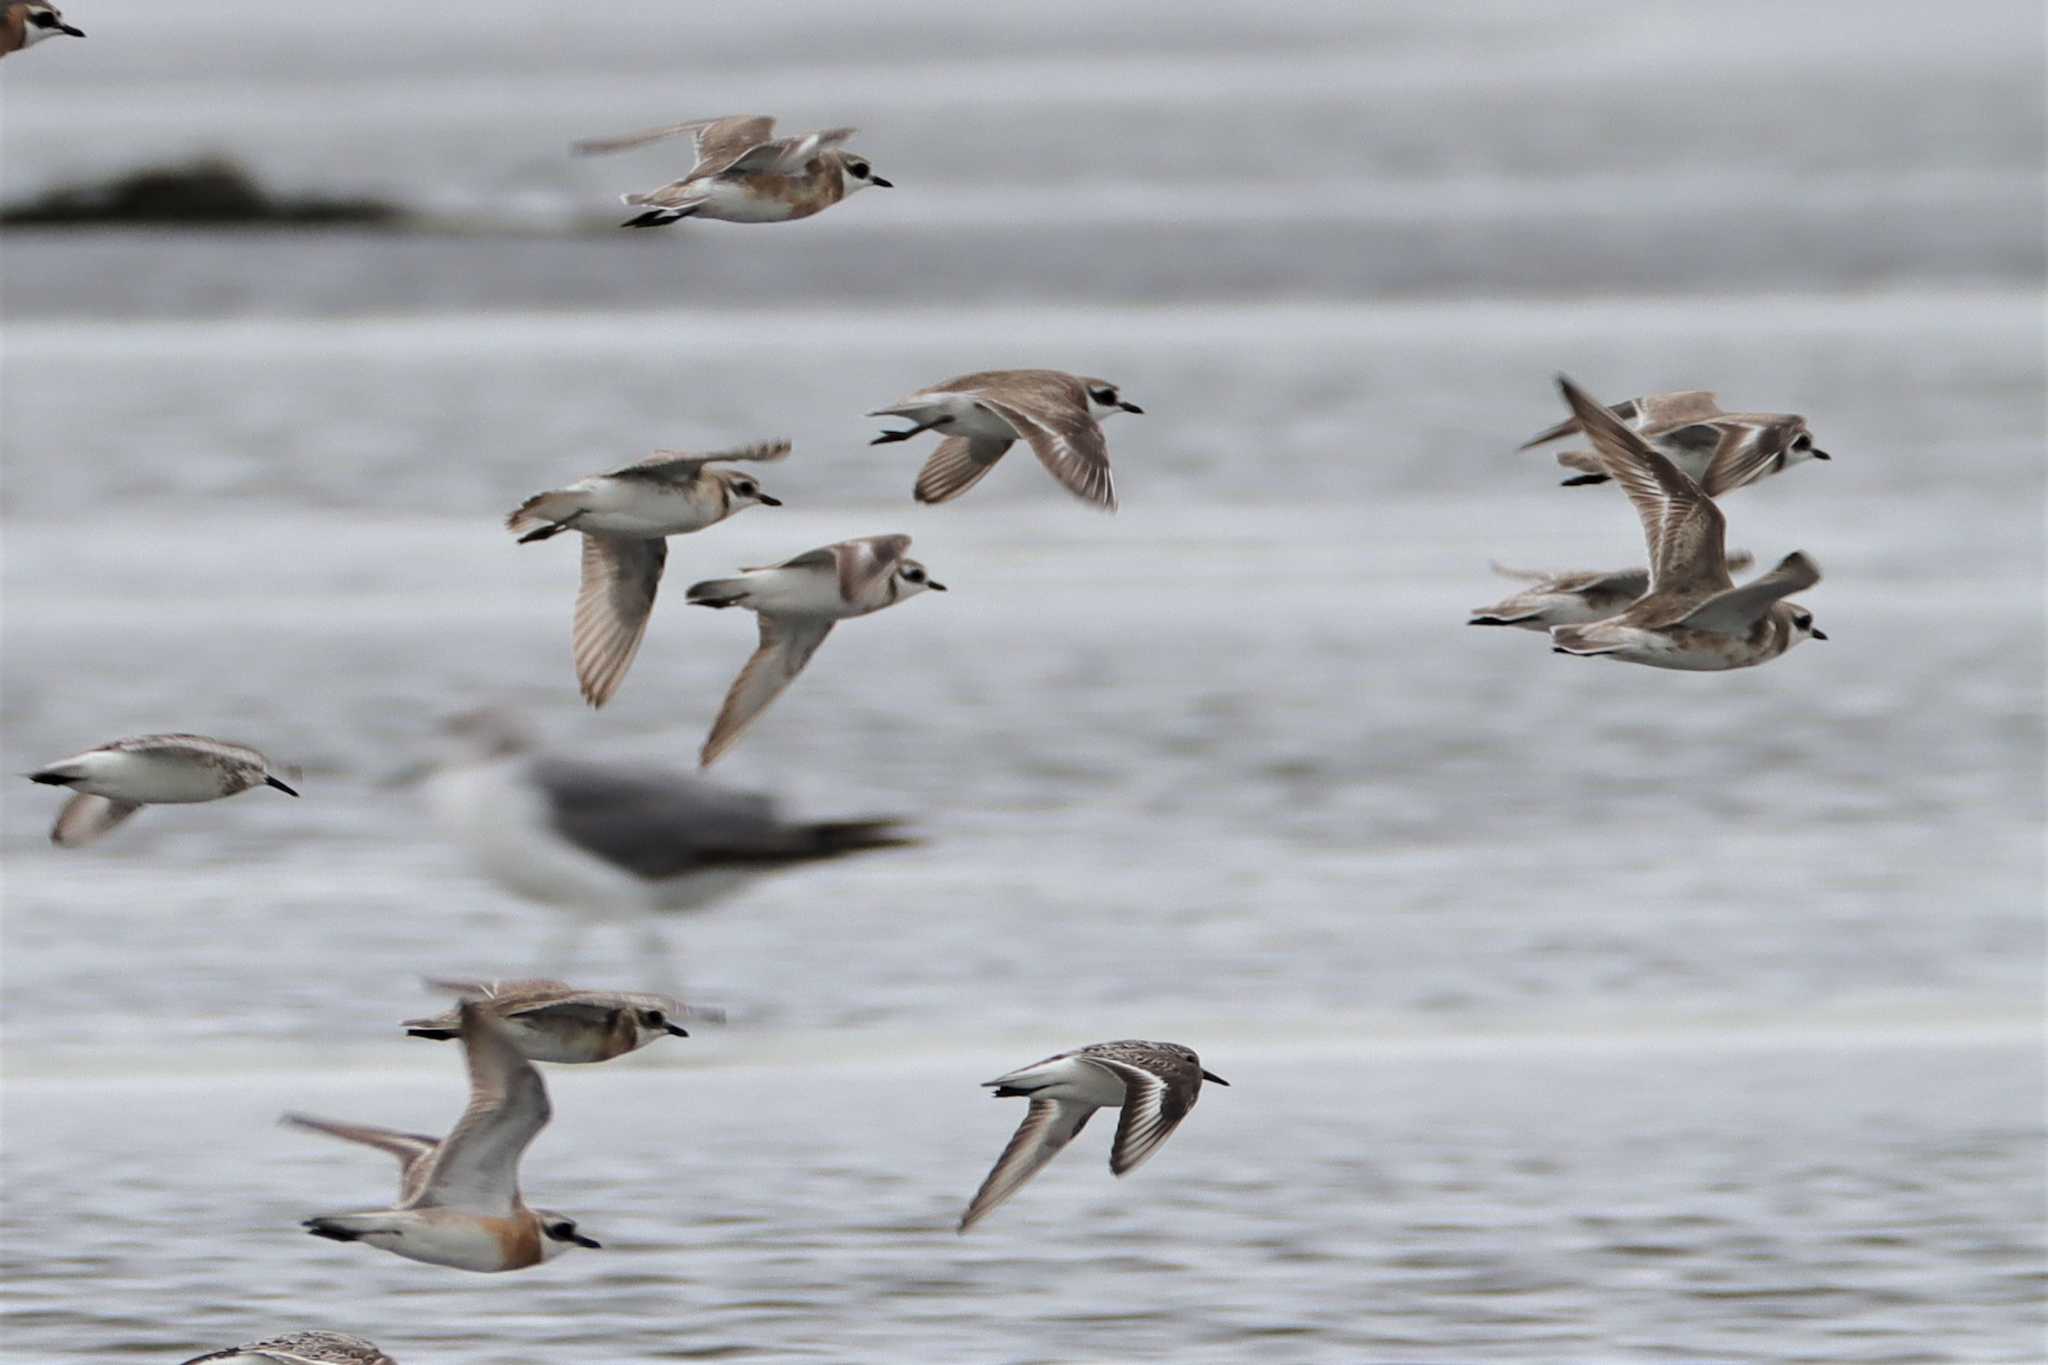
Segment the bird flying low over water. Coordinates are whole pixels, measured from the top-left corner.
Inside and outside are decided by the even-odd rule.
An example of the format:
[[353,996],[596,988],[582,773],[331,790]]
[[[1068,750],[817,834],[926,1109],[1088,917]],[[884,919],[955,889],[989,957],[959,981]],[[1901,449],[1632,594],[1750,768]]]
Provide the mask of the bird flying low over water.
[[624,194],[621,202],[643,211],[620,226],[636,228],[668,225],[692,216],[736,222],[781,222],[810,217],[868,187],[893,188],[892,183],[876,174],[867,158],[844,148],[858,130],[845,126],[776,139],[772,116],[742,115],[676,124],[575,144],[578,154],[602,154],[632,149],[674,136],[691,137],[694,163],[687,176],[649,192]]
[[[1512,626],[1547,633],[1551,626],[1589,623],[1615,616],[1648,591],[1649,569],[1641,567],[1605,572],[1550,572],[1512,569],[1495,563],[1494,571],[1503,577],[1526,581],[1532,585],[1493,605],[1473,609],[1468,625]],[[1753,560],[1747,552],[1730,552],[1727,562],[1731,571],[1747,568]]]
[[[1705,390],[1645,395],[1613,405],[1607,411],[1696,482],[1709,497],[1718,497],[1809,459],[1828,461],[1833,457],[1816,446],[1805,418],[1796,414],[1738,413],[1721,410],[1716,395]],[[1557,455],[1558,465],[1578,472],[1564,483],[1565,487],[1605,483],[1610,476],[1597,453],[1572,449]],[[1584,430],[1583,422],[1574,415],[1527,440],[1519,449],[1526,450]]]
[[1026,1116],[962,1216],[958,1229],[962,1234],[1014,1194],[1081,1132],[1097,1108],[1117,1107],[1121,1112],[1109,1159],[1112,1173],[1121,1178],[1149,1158],[1195,1106],[1204,1080],[1226,1086],[1230,1083],[1202,1068],[1197,1053],[1181,1044],[1130,1040],[1095,1044],[1055,1055],[987,1082],[997,1098],[1029,1097]]
[[[617,1057],[669,1036],[689,1037],[684,1018],[723,1020],[722,1011],[693,1009],[674,997],[649,993],[580,990],[558,981],[457,982],[436,980],[428,983],[478,1003],[501,1025],[527,1060],[560,1063],[595,1063]],[[404,1021],[408,1036],[444,1040],[460,1037],[460,1008],[452,1008],[438,1015]]]
[[754,505],[781,507],[750,471],[715,467],[740,462],[775,462],[787,457],[791,443],[775,440],[707,454],[659,450],[641,461],[529,497],[507,517],[507,526],[525,545],[573,530],[583,534],[581,580],[574,616],[572,650],[581,693],[592,707],[602,707],[616,693],[640,648],[668,555],[665,537],[698,532]]
[[299,793],[275,774],[268,759],[255,749],[195,734],[159,734],[122,739],[44,766],[29,775],[35,783],[68,787],[74,794],[60,812],[51,834],[52,842],[69,848],[90,843],[149,804],[188,804],[215,800],[263,785],[297,798]]
[[1651,558],[1646,593],[1616,616],[1588,624],[1554,626],[1551,631],[1554,652],[1691,671],[1718,671],[1752,666],[1773,660],[1807,638],[1826,640],[1807,610],[1783,599],[1820,582],[1820,570],[1801,552],[1790,554],[1771,571],[1737,588],[1731,580],[1725,550],[1725,521],[1718,507],[1693,479],[1566,378],[1559,385],[1609,477],[1620,483],[1640,517]]
[[899,534],[859,538],[816,549],[776,565],[744,569],[739,577],[699,582],[688,590],[691,604],[717,608],[742,607],[758,614],[760,643],[730,689],[701,751],[700,765],[708,767],[737,741],[743,732],[797,676],[838,621],[874,613],[924,591],[945,591],[945,585],[932,580],[923,565],[905,555],[912,538]]
[[401,1161],[400,1201],[386,1209],[318,1216],[303,1223],[312,1234],[340,1242],[363,1242],[412,1260],[480,1272],[517,1270],[541,1263],[575,1247],[600,1247],[563,1214],[527,1207],[520,1190],[517,1167],[525,1150],[553,1113],[541,1076],[480,1002],[464,1000],[459,1008],[459,1028],[470,1077],[471,1101],[453,1130],[443,1140],[287,1114],[286,1123],[386,1150]]
[[904,417],[915,424],[910,428],[882,433],[870,445],[902,442],[931,429],[945,436],[920,473],[913,490],[916,500],[927,504],[948,501],[965,493],[990,471],[1016,440],[1025,440],[1050,473],[1074,496],[1113,513],[1117,505],[1106,440],[1099,421],[1115,412],[1143,413],[1144,409],[1123,399],[1117,386],[1105,380],[1040,369],[979,372],[952,378],[867,415]]

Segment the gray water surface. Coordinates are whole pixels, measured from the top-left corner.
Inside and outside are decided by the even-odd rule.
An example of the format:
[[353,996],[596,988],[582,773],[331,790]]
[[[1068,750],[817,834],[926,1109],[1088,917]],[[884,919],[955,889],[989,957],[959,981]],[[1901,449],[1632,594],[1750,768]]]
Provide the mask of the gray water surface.
[[[216,0],[202,10],[76,0],[88,41],[10,60],[0,104],[5,195],[162,156],[224,148],[286,188],[377,192],[489,226],[481,235],[11,233],[0,250],[5,771],[124,734],[183,727],[242,739],[305,767],[304,796],[149,811],[88,852],[49,847],[50,791],[0,787],[5,1360],[167,1360],[296,1324],[364,1331],[411,1365],[548,1360],[2039,1361],[2044,1333],[2041,129],[2039,12],[1522,5],[756,8],[367,5],[342,33],[311,8]],[[844,627],[718,773],[817,816],[904,815],[925,846],[782,875],[666,929],[686,984],[734,1020],[603,1069],[550,1069],[557,1116],[527,1160],[526,1187],[608,1244],[517,1276],[471,1277],[304,1237],[296,1219],[389,1196],[383,1159],[274,1128],[286,1106],[438,1132],[463,1103],[457,1053],[395,1036],[428,974],[528,973],[560,922],[481,881],[388,777],[454,709],[505,702],[579,752],[685,767],[753,640],[750,621],[682,610],[679,585],[836,539],[901,529],[951,591]],[[1827,576],[1804,600],[1830,636],[1758,671],[1698,677],[1553,657],[1536,636],[1461,625],[1503,590],[1486,561],[1592,569],[1640,561],[1636,520],[1613,489],[1558,490],[1548,456],[1512,447],[1556,418],[1559,369],[1606,397],[1706,384],[1734,405],[1804,412],[1835,456],[1728,498],[1729,540],[1765,561],[1804,548]],[[501,516],[526,493],[647,450],[792,437],[766,508],[671,546],[670,585],[630,679],[602,715],[578,705],[567,654],[574,552],[512,545]],[[1035,363],[1112,377],[1148,412],[1110,427],[1124,509],[1113,521],[1068,500],[1020,453],[955,506],[910,503],[920,450],[870,449],[868,409],[949,373]],[[865,129],[859,146],[900,185],[790,227],[610,234],[611,194],[673,175],[674,152],[571,162],[572,137],[752,107]],[[1142,1172],[1109,1178],[1104,1121],[969,1239],[950,1226],[1020,1115],[976,1083],[1055,1049],[1128,1034],[1183,1040],[1228,1079]],[[633,986],[650,974],[633,933],[603,927],[581,943],[577,979]]]

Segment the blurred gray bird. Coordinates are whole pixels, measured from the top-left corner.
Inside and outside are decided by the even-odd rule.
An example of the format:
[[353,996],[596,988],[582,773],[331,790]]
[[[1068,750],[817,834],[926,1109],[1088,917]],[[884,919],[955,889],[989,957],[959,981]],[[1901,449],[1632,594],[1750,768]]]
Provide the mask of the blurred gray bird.
[[770,797],[726,789],[689,772],[547,756],[537,751],[532,733],[516,717],[499,709],[457,715],[443,727],[452,752],[415,772],[438,825],[492,881],[516,895],[571,914],[571,923],[542,960],[544,969],[562,969],[584,925],[594,921],[638,922],[656,972],[664,972],[668,955],[653,914],[699,909],[777,871],[877,850],[916,845],[898,817],[813,822],[787,819]]

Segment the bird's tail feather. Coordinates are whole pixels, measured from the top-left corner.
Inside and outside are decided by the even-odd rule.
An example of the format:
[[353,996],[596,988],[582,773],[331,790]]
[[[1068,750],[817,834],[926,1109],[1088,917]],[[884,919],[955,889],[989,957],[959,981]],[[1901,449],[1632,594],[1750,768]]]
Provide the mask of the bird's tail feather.
[[575,500],[573,496],[559,491],[549,491],[529,497],[506,518],[507,530],[516,533],[524,533],[540,529],[542,534],[533,538],[539,539],[553,534],[560,528],[559,524],[575,511]]
[[706,580],[691,585],[686,594],[686,600],[691,604],[720,608],[743,604],[750,592],[750,587],[744,578]]

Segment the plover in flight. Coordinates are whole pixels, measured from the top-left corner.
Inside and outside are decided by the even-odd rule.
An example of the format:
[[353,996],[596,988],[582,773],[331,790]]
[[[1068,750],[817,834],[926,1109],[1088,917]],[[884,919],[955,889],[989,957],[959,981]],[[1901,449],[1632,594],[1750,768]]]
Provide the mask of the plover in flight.
[[545,540],[567,530],[582,532],[582,569],[572,634],[572,652],[582,696],[593,706],[602,706],[617,690],[640,647],[665,564],[667,536],[697,532],[754,505],[781,506],[749,472],[710,466],[746,461],[771,462],[787,457],[791,443],[777,440],[706,455],[662,450],[636,463],[532,496],[508,516],[507,525],[525,544]]
[[[1603,572],[1574,572],[1556,573],[1511,569],[1494,563],[1493,570],[1504,577],[1533,584],[1488,607],[1474,608],[1468,621],[1469,625],[1512,626],[1545,633],[1554,625],[1585,624],[1617,615],[1648,590],[1649,574],[1647,567]],[[1728,555],[1729,570],[1748,568],[1752,557],[1739,550]]]
[[917,502],[940,503],[962,495],[987,473],[1016,440],[1025,440],[1052,475],[1074,495],[1113,513],[1117,506],[1107,446],[1100,419],[1116,412],[1143,413],[1143,408],[1123,400],[1116,384],[1047,369],[979,372],[950,379],[867,415],[907,417],[915,425],[876,437],[872,446],[904,441],[930,429],[945,436],[920,473],[913,490]]
[[[1712,391],[1684,391],[1633,398],[1606,410],[1689,476],[1710,497],[1717,497],[1809,459],[1830,460],[1832,456],[1816,447],[1804,417],[1793,414],[1741,413],[1722,411]],[[1579,472],[1563,486],[1599,484],[1611,477],[1594,451],[1564,451],[1557,456],[1558,465]],[[1520,447],[1524,451],[1582,430],[1581,420],[1573,416],[1534,436]]]
[[188,1360],[182,1365],[397,1365],[395,1359],[370,1342],[354,1335],[323,1331],[300,1331],[210,1353]]
[[1562,376],[1558,383],[1610,476],[1621,484],[1641,519],[1651,556],[1648,592],[1617,616],[1591,624],[1555,626],[1550,632],[1555,652],[1586,656],[1602,656],[1669,669],[1715,671],[1752,666],[1772,660],[1806,638],[1825,639],[1806,610],[1782,599],[1820,582],[1820,572],[1802,552],[1791,553],[1769,572],[1738,588],[1733,584],[1724,555],[1725,520],[1715,504],[1692,478]]
[[295,798],[299,793],[275,775],[266,756],[251,748],[193,734],[161,734],[122,739],[44,766],[28,775],[35,783],[66,787],[74,793],[59,813],[51,834],[52,842],[68,848],[90,843],[149,804],[181,804],[216,800],[259,786],[273,787]]
[[691,216],[747,223],[792,221],[814,215],[868,186],[891,188],[893,183],[876,175],[867,158],[842,148],[858,131],[844,126],[775,139],[773,117],[732,116],[649,129],[617,137],[579,142],[573,149],[580,154],[602,154],[635,148],[673,136],[687,135],[692,139],[694,166],[686,176],[650,192],[623,194],[624,204],[644,210],[621,225],[634,228],[667,225]]
[[777,565],[743,569],[740,577],[699,582],[688,589],[689,603],[715,608],[743,607],[758,614],[759,644],[730,689],[700,754],[700,766],[708,767],[730,748],[747,727],[795,678],[838,621],[874,613],[928,589],[945,592],[920,563],[905,556],[912,538],[899,534],[859,538],[816,549]]
[[[720,1020],[723,1012],[692,1009],[673,997],[658,994],[579,990],[556,980],[523,980],[485,983],[438,981],[429,983],[476,1001],[502,1025],[522,1054],[530,1060],[560,1063],[597,1063],[628,1053],[667,1036],[688,1037],[682,1021],[690,1017]],[[409,1036],[441,1040],[459,1037],[460,1011],[452,1008],[438,1015],[408,1020],[402,1024]]]
[[551,1109],[541,1076],[479,1002],[465,1001],[459,1007],[459,1025],[470,1077],[471,1099],[456,1127],[431,1150],[419,1150],[428,1139],[372,1129],[341,1130],[349,1126],[289,1115],[287,1121],[399,1154],[404,1169],[399,1203],[386,1209],[313,1217],[302,1224],[314,1235],[342,1242],[360,1241],[413,1260],[479,1272],[519,1270],[552,1258],[575,1246],[598,1247],[600,1243],[582,1234],[573,1220],[555,1212],[527,1207],[520,1192],[517,1169],[521,1154],[550,1119]]
[[83,31],[65,21],[59,9],[45,0],[0,0],[0,57],[33,45],[53,35],[61,34],[76,37],[85,37]]
[[998,1098],[1029,1097],[1028,1113],[962,1216],[958,1229],[962,1234],[1017,1191],[1081,1131],[1097,1108],[1120,1107],[1119,1125],[1111,1149],[1110,1170],[1120,1178],[1149,1158],[1194,1107],[1204,1080],[1227,1086],[1228,1082],[1202,1068],[1196,1052],[1180,1044],[1131,1040],[1095,1044],[1055,1055],[986,1083]]
[[659,972],[669,960],[653,917],[656,912],[696,910],[780,870],[916,843],[896,817],[816,822],[787,818],[770,797],[725,789],[692,772],[542,755],[527,727],[508,711],[482,710],[453,717],[444,728],[449,751],[441,762],[421,768],[424,796],[439,828],[468,853],[477,867],[503,889],[573,916],[542,959],[551,968],[561,970],[584,923],[607,919],[637,924],[645,934],[644,954]]

